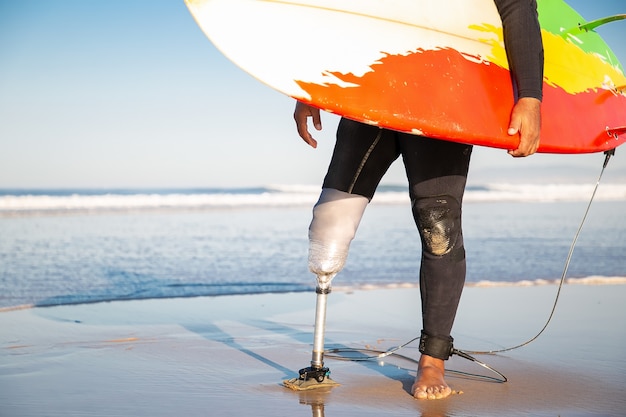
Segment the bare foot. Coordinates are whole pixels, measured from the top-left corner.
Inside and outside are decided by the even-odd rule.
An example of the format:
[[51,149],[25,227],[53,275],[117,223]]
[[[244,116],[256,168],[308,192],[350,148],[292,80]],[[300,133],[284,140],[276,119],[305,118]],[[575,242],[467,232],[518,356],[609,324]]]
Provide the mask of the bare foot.
[[448,397],[451,393],[451,389],[446,383],[444,379],[445,368],[444,367],[444,361],[427,355],[422,355],[419,362],[416,379],[411,389],[413,396],[418,399],[440,399]]

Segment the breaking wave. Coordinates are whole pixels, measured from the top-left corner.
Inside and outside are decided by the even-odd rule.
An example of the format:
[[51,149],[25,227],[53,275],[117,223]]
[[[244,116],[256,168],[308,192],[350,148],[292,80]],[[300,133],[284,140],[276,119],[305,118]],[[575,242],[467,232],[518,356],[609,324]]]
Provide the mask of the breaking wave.
[[[140,190],[136,189],[111,189],[11,190],[0,190],[0,215],[7,215],[86,212],[91,213],[109,211],[131,212],[157,210],[190,210],[265,207],[311,206],[317,200],[320,190],[319,186],[295,185],[276,185],[252,188],[161,189]],[[586,201],[590,199],[595,184],[529,184],[494,183],[468,187],[465,196],[465,203],[490,202],[535,202]],[[381,185],[372,202],[378,204],[408,204],[407,186]],[[626,184],[602,184],[595,197],[597,201],[626,201]]]

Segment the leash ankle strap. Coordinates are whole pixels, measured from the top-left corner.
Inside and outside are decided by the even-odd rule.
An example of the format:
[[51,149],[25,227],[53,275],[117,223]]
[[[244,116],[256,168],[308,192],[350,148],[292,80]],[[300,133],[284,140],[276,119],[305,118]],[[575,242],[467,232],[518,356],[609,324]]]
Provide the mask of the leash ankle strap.
[[454,352],[453,343],[453,337],[446,337],[432,336],[423,330],[422,329],[419,345],[419,349],[420,353],[443,360],[447,360]]

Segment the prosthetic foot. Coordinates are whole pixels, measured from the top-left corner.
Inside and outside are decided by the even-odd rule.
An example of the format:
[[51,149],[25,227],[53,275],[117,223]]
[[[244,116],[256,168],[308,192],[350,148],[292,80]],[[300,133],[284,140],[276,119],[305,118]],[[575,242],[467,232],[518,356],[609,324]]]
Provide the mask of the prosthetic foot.
[[311,366],[299,370],[299,377],[282,381],[283,385],[291,389],[299,391],[330,387],[341,385],[330,378],[330,369],[324,366],[323,358],[324,350],[324,338],[328,295],[331,291],[331,281],[334,277],[344,266],[350,243],[355,234],[366,206],[369,202],[367,198],[342,192],[334,189],[324,189],[318,201],[313,210],[313,219],[309,228],[309,269],[316,274],[317,280],[316,292],[317,296],[313,348]]

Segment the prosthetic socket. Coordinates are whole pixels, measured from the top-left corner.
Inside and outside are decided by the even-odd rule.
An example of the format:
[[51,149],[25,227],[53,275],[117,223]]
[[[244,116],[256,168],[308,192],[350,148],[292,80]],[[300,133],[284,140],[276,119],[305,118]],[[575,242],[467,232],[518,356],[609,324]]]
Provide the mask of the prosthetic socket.
[[365,197],[328,188],[324,188],[317,203],[313,209],[313,218],[309,228],[309,270],[317,275],[318,287],[322,290],[329,290],[331,279],[343,268],[348,254],[349,246],[355,234],[369,200]]

